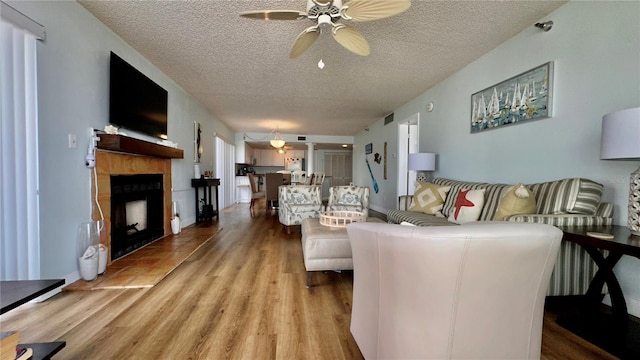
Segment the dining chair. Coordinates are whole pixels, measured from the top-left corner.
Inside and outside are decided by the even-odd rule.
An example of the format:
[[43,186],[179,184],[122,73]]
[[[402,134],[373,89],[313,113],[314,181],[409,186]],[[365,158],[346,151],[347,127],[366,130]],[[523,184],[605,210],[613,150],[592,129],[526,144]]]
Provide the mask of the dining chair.
[[293,170],[291,173],[291,183],[294,184],[304,184],[306,180],[306,171],[302,170]]
[[[251,193],[250,211],[252,215],[253,214],[253,210],[257,199],[265,198],[265,192],[263,191],[258,191],[257,180],[255,176],[249,172],[248,176],[250,181]],[[264,208],[267,208],[266,204]]]
[[316,172],[314,173],[313,174],[313,179],[312,184],[315,185],[322,185],[325,179],[325,173],[323,172]]

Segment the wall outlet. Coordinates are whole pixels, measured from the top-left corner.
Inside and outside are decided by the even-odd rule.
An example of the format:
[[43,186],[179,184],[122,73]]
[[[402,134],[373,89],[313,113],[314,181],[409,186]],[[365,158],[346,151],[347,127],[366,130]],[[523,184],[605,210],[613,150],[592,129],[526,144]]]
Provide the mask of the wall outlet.
[[68,148],[71,149],[76,148],[77,146],[77,138],[76,134],[68,134]]

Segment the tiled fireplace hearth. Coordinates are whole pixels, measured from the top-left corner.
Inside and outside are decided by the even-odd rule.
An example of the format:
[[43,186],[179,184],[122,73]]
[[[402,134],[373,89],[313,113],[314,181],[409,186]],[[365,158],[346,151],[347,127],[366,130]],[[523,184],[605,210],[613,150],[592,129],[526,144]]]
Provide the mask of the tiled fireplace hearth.
[[[161,237],[171,233],[169,214],[171,210],[172,193],[171,172],[171,159],[144,155],[135,155],[117,152],[98,150],[96,154],[96,165],[98,196],[98,200],[105,218],[106,240],[103,240],[109,249],[108,265],[111,263],[112,253],[111,243],[112,231],[112,220],[112,196],[119,197],[112,193],[112,179],[120,179],[124,176],[135,175],[158,175],[162,189],[162,200],[150,200],[156,208],[161,207],[162,223],[156,231],[155,238]],[[94,220],[100,220],[100,214],[94,200],[92,216]],[[131,214],[142,206],[149,206],[141,201],[134,202],[131,206],[135,210],[130,210]],[[95,182],[92,177],[92,199],[95,199]],[[145,196],[135,195],[140,200],[147,201]],[[116,214],[121,213],[116,208]]]

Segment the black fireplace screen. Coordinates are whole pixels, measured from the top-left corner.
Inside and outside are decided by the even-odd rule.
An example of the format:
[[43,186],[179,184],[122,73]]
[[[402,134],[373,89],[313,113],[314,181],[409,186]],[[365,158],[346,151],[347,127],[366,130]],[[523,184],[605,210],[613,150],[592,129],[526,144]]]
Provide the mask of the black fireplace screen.
[[163,174],[146,174],[144,175],[125,175],[111,176],[111,259],[115,260],[159,238],[164,235],[164,207]]

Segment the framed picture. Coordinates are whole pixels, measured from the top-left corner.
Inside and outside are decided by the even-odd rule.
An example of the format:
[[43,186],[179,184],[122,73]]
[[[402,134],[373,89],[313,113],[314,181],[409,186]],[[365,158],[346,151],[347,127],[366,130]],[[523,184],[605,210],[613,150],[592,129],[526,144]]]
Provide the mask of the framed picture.
[[471,114],[470,129],[471,133],[475,133],[504,126],[541,119],[551,118],[552,112],[553,62],[549,62],[475,93],[471,97]]
[[202,132],[200,123],[194,121],[194,162],[199,163],[200,163],[203,152],[203,148],[201,142],[201,134]]
[[372,143],[370,143],[365,145],[365,154],[371,154],[372,152]]

